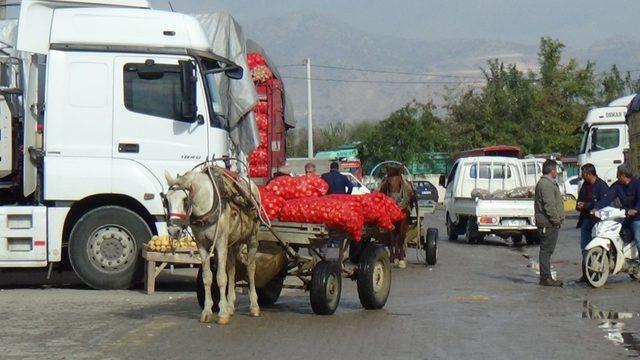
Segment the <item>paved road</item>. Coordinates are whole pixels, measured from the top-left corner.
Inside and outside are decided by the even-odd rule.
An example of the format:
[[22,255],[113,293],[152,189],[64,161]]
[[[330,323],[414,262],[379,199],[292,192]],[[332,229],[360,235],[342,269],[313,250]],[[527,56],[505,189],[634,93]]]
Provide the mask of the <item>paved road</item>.
[[[571,282],[563,289],[538,287],[536,271],[537,247],[513,247],[509,241],[492,240],[480,245],[467,245],[462,238],[457,242],[441,241],[438,264],[430,269],[416,262],[414,251],[409,255],[413,262],[406,270],[393,270],[392,292],[385,310],[363,311],[357,298],[355,283],[345,282],[340,309],[332,316],[316,316],[311,312],[307,294],[296,291],[286,292],[275,307],[263,309],[262,318],[247,317],[248,305],[246,296],[240,295],[239,314],[234,317],[230,326],[204,325],[197,322],[199,311],[193,291],[193,271],[184,270],[164,276],[155,295],[147,296],[139,290],[106,292],[86,289],[68,272],[48,282],[43,281],[44,272],[0,272],[0,358],[98,359],[164,358],[285,359],[301,358],[310,359],[531,359],[550,358],[573,359],[640,357],[640,284],[631,282],[626,275],[615,276],[604,289],[594,290]],[[565,280],[574,280],[579,276],[578,231],[568,226],[561,231],[561,240],[553,261],[558,275]],[[432,219],[443,232],[441,214]]]

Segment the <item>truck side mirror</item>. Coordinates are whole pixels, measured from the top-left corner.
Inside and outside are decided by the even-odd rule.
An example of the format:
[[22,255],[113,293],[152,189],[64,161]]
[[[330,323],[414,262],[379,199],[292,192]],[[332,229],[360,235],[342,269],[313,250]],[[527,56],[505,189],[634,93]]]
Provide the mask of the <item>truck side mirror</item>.
[[190,61],[181,61],[179,63],[181,74],[182,99],[181,106],[181,115],[184,121],[192,122],[196,121],[197,108],[196,101],[196,84],[197,80],[194,63]]
[[439,177],[439,185],[443,187],[446,187],[446,179],[445,174],[441,174]]
[[225,70],[225,75],[231,79],[238,80],[243,78],[243,75],[244,71],[242,67],[234,64],[231,68]]

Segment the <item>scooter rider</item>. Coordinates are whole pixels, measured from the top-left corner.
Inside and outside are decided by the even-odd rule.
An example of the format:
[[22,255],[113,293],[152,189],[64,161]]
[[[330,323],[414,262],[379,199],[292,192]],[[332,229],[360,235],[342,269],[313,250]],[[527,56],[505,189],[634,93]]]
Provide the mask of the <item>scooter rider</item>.
[[612,185],[603,199],[597,202],[595,209],[599,210],[609,205],[617,199],[621,202],[622,208],[626,210],[627,218],[622,226],[630,228],[633,233],[639,253],[640,251],[640,180],[633,177],[631,170],[625,163],[617,168],[617,181]]

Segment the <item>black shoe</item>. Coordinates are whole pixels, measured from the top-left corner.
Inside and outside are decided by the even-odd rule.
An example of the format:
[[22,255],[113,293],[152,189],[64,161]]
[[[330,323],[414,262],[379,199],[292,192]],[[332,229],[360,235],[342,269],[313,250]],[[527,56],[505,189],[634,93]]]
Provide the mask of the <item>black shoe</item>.
[[562,281],[550,278],[540,278],[539,284],[542,286],[559,287],[563,287],[563,283]]

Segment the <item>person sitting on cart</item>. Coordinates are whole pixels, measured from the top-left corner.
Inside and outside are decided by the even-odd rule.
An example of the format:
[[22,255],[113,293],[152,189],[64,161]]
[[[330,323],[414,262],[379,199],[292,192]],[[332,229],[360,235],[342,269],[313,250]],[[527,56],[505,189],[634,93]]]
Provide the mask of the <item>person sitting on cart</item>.
[[316,166],[314,163],[308,162],[310,163],[305,164],[304,169],[306,177],[307,176],[317,176],[316,171]]
[[640,180],[633,177],[631,170],[625,163],[617,168],[617,181],[612,185],[607,193],[602,200],[598,201],[594,211],[599,210],[608,206],[617,199],[621,202],[621,207],[626,210],[627,219],[624,221],[623,226],[629,228],[633,234],[636,246],[640,253]]
[[288,166],[287,165],[283,165],[279,167],[278,167],[277,171],[273,174],[273,176],[267,183],[274,179],[278,177],[285,176],[291,176],[291,172]]
[[347,176],[340,173],[339,168],[339,164],[336,162],[332,162],[330,165],[330,171],[322,175],[322,178],[329,186],[328,194],[351,194],[353,189],[353,185]]

